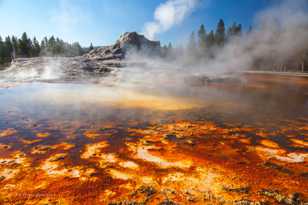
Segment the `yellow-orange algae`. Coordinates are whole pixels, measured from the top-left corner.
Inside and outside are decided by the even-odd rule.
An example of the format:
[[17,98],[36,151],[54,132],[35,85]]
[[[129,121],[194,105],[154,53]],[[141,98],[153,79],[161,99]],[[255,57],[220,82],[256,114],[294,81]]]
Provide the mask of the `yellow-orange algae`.
[[13,128],[8,128],[4,130],[1,130],[0,133],[0,137],[7,137],[17,134],[17,130]]
[[58,149],[61,150],[68,150],[74,147],[74,145],[73,144],[65,143],[59,143],[61,144],[49,145],[38,145],[32,148],[31,153],[34,154],[44,154],[50,150]]
[[41,138],[46,138],[51,134],[47,133],[43,133],[39,132],[41,133],[36,133],[36,137]]
[[87,138],[93,139],[97,138],[101,136],[101,134],[93,130],[87,130],[89,131],[85,131],[84,134]]
[[104,141],[100,141],[102,142],[91,144],[87,144],[85,147],[85,151],[81,154],[81,158],[86,159],[90,159],[88,158],[99,156],[101,154],[101,150],[104,148],[108,147],[108,142]]
[[260,144],[267,147],[272,148],[279,148],[279,145],[275,142],[270,140],[264,139],[260,141]]
[[293,139],[295,138],[289,140],[293,142],[295,146],[300,146],[308,148],[308,142],[303,140],[297,139]]
[[[249,127],[223,127],[211,122],[198,122],[181,121],[173,123],[156,124],[143,128],[127,128],[128,138],[123,137],[123,144],[119,145],[110,143],[105,140],[97,141],[97,137],[91,138],[92,143],[86,143],[77,149],[83,164],[74,164],[70,152],[76,146],[71,143],[62,142],[54,145],[40,144],[31,147],[28,153],[37,160],[39,166],[31,167],[31,158],[20,152],[12,152],[5,157],[0,158],[0,173],[4,178],[0,183],[5,183],[4,187],[0,189],[3,193],[0,197],[14,199],[10,192],[18,187],[18,190],[24,189],[28,193],[39,193],[39,191],[48,191],[56,194],[56,199],[50,201],[71,204],[75,201],[81,199],[83,193],[88,193],[88,189],[98,191],[92,191],[92,195],[84,199],[85,204],[98,203],[107,204],[111,202],[136,201],[143,202],[147,200],[148,204],[158,204],[167,198],[179,204],[231,204],[244,198],[254,201],[258,201],[266,199],[273,203],[276,199],[268,199],[258,193],[265,187],[270,190],[278,190],[287,197],[290,193],[301,192],[302,196],[307,196],[307,186],[302,178],[289,174],[295,171],[298,176],[304,170],[307,162],[307,154],[303,152],[285,150],[280,144],[262,136],[257,136],[256,145],[245,135],[256,131]],[[29,199],[29,205],[44,202],[48,199],[48,195]],[[31,180],[34,180],[32,188],[26,186]],[[21,176],[27,176],[19,181],[14,180]],[[9,184],[13,180],[16,185]],[[66,191],[61,194],[60,189]],[[298,142],[288,138],[294,143]],[[97,133],[108,131],[107,129]],[[300,184],[303,188],[299,188]]]

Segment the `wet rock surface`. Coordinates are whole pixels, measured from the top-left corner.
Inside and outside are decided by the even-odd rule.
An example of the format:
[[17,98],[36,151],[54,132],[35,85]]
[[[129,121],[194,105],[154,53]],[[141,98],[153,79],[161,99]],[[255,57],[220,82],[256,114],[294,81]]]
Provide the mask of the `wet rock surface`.
[[20,58],[14,60],[9,68],[1,72],[0,75],[4,75],[5,79],[14,81],[33,80],[40,80],[44,81],[53,80],[65,80],[86,79],[86,77],[97,77],[105,75],[113,70],[113,69],[121,66],[121,62],[104,62],[97,60],[90,60],[82,56],[78,57],[47,57],[25,58]]

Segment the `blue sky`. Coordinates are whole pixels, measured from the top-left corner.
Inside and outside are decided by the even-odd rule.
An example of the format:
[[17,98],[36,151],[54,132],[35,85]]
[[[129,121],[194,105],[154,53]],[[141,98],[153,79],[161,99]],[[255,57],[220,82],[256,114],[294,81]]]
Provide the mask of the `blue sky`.
[[[45,36],[54,35],[70,42],[78,41],[84,46],[88,46],[92,41],[94,45],[104,45],[113,43],[118,38],[120,34],[126,31],[142,31],[145,23],[153,20],[153,14],[156,7],[166,0],[0,0],[0,36],[13,35],[19,36],[25,31],[31,36],[37,36],[38,40]],[[157,37],[162,43],[166,43],[170,41],[174,43],[182,42],[192,31],[197,29],[202,22],[208,30],[215,28],[218,20],[223,17],[227,25],[235,21],[243,24],[244,28],[248,27],[252,24],[255,14],[269,5],[270,0],[202,0],[197,8],[180,24],[163,33],[159,34]]]

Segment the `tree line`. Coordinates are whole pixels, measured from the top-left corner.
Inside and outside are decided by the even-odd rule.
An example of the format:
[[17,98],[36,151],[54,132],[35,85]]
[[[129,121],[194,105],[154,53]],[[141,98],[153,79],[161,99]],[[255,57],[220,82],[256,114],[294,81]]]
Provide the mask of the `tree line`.
[[[216,53],[220,53],[219,49],[224,47],[231,40],[236,37],[240,37],[253,31],[251,26],[247,31],[243,32],[241,24],[233,23],[230,27],[226,27],[224,22],[221,18],[217,24],[216,30],[212,30],[207,32],[203,24],[199,28],[196,32],[192,32],[188,41],[186,48],[195,57],[198,59],[203,58],[215,58]],[[269,55],[260,57],[254,61],[251,69],[258,70],[264,70],[287,71],[293,71],[308,72],[308,43],[306,49],[293,54],[290,58],[286,59],[282,62],[277,63],[275,57]],[[277,38],[279,35],[277,33]]]
[[[78,42],[72,43],[72,44],[65,42],[62,40],[53,36],[49,37],[45,37],[39,42],[35,36],[33,39],[29,38],[26,32],[25,31],[19,39],[15,36],[8,36],[3,39],[0,35],[0,64],[11,62],[13,58],[26,57],[51,56],[62,56],[69,57],[81,55],[87,50],[83,49]],[[89,49],[93,48],[92,43]]]
[[202,55],[206,55],[206,57],[209,57],[214,54],[210,51],[214,48],[219,48],[224,46],[228,41],[234,37],[243,35],[242,34],[242,25],[235,22],[228,28],[227,29],[224,22],[221,18],[217,25],[216,31],[212,30],[208,32],[207,32],[204,25],[202,24],[199,28],[197,32],[192,32],[189,39],[187,47],[190,51],[196,52]]

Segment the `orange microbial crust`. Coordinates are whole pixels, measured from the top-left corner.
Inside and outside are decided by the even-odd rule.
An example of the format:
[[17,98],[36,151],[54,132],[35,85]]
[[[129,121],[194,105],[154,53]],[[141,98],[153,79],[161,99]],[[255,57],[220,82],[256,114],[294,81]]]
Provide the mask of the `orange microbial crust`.
[[[0,95],[0,198],[0,205],[68,204],[73,205],[112,204],[127,205],[132,204],[136,205],[199,204],[211,205],[304,204],[308,204],[308,94],[308,80],[293,77],[244,74],[244,79],[229,80],[223,83],[219,80],[202,81],[204,88],[193,87],[188,98],[181,94],[174,98],[171,94],[163,96],[138,91],[129,91],[122,89],[80,86],[74,87],[53,86],[47,85],[48,92],[41,88],[41,83],[35,93],[23,88],[19,91],[34,102],[25,101],[19,105],[17,100],[6,101],[12,97],[11,92],[6,99],[5,91]],[[18,93],[18,86],[4,90],[14,90]],[[22,110],[26,102],[30,109]],[[40,106],[44,110],[37,110]]]
[[[263,203],[277,204],[281,203],[292,204],[295,200],[303,202],[307,200],[308,192],[307,174],[308,172],[307,137],[287,136],[287,143],[292,149],[287,148],[284,143],[277,141],[272,132],[263,128],[242,126],[222,125],[207,121],[177,121],[172,123],[154,124],[144,127],[135,127],[118,128],[108,125],[82,131],[82,135],[77,142],[75,138],[69,138],[58,141],[48,140],[53,137],[51,133],[37,134],[31,139],[24,139],[18,131],[13,129],[7,129],[0,132],[3,137],[15,135],[20,139],[20,147],[9,142],[0,144],[0,204],[109,204],[116,203],[128,204],[132,203],[149,204],[169,203],[184,204],[237,204],[245,203],[258,204]],[[308,130],[304,130],[305,123],[297,122],[295,127],[276,129],[275,135],[286,135],[289,131],[308,134]]]
[[0,138],[5,137],[13,136],[13,135],[17,133],[15,129],[13,128],[10,128],[0,131]]

